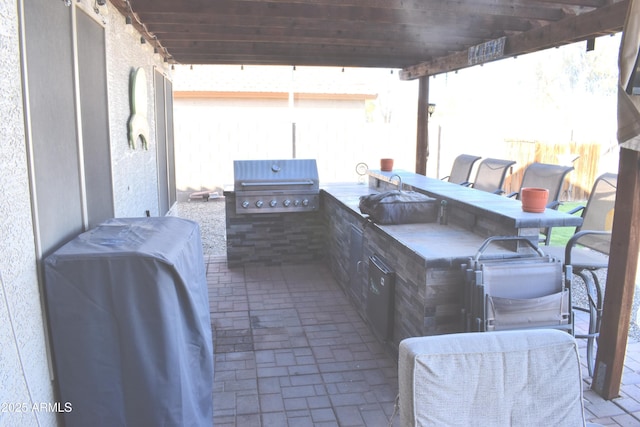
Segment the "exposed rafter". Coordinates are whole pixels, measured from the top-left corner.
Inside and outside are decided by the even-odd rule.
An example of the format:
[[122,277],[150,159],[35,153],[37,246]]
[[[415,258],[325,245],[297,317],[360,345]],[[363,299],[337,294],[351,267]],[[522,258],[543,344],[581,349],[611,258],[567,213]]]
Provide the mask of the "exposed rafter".
[[465,67],[464,57],[469,47],[502,37],[507,37],[505,54],[513,55],[583,39],[621,29],[623,17],[619,12],[626,8],[626,0],[303,0],[112,0],[113,5],[126,15],[132,16],[134,25],[152,45],[172,63],[199,64],[264,64],[380,67],[405,69],[404,78],[412,78]]
[[[624,0],[581,15],[573,16],[559,22],[507,37],[503,57],[510,57],[589,39],[602,35],[615,33],[621,31],[628,7],[628,1]],[[400,78],[404,80],[415,79],[427,75],[432,75],[464,68],[473,65],[469,63],[468,50],[464,50],[450,55],[409,67],[401,71]],[[597,27],[599,29],[596,34],[593,29]]]

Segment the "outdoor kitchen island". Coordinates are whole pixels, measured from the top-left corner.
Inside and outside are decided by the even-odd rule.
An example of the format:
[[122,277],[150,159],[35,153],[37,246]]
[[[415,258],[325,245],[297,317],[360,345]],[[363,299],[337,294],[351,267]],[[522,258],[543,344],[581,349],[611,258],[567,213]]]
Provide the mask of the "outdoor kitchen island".
[[[460,266],[474,255],[488,236],[521,236],[536,241],[540,227],[578,226],[582,220],[578,217],[548,209],[543,214],[523,213],[520,201],[403,171],[384,172],[369,171],[369,184],[329,184],[322,186],[320,192],[322,211],[327,227],[327,261],[337,281],[351,298],[363,317],[372,325],[376,324],[375,316],[382,315],[378,306],[375,311],[367,307],[370,296],[370,275],[375,272],[375,264],[370,257],[381,259],[388,268],[394,272],[394,288],[390,298],[392,308],[388,333],[378,331],[378,338],[387,342],[390,349],[395,352],[400,341],[408,337],[462,332],[462,318],[464,273]],[[413,224],[379,225],[369,220],[358,208],[360,196],[397,189],[397,178],[391,179],[395,174],[401,177],[404,190],[421,192],[440,201],[446,200],[448,217],[447,225],[438,222]],[[511,250],[492,244],[492,253],[506,253]]]

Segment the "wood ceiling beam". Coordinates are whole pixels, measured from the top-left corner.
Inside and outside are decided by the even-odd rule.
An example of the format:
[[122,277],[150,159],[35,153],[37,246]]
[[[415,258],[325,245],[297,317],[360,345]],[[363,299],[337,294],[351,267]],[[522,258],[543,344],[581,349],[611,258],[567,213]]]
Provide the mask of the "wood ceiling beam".
[[184,56],[197,55],[203,53],[208,56],[227,55],[235,55],[240,59],[255,55],[261,55],[288,56],[294,59],[284,63],[294,64],[295,59],[313,56],[326,57],[346,57],[350,56],[359,57],[373,56],[386,57],[392,62],[406,61],[419,56],[432,56],[435,52],[431,52],[425,49],[411,51],[382,46],[345,46],[326,44],[328,45],[310,45],[302,43],[291,44],[277,43],[253,43],[249,44],[233,42],[210,42],[193,44],[177,42],[162,44],[170,51],[177,46]]
[[327,66],[327,64],[333,64],[330,66],[345,67],[361,67],[402,69],[402,64],[407,62],[407,58],[403,58],[397,59],[384,56],[366,56],[360,57],[352,55],[340,56],[316,55],[298,56],[294,62],[290,55],[284,55],[268,54],[264,55],[254,54],[250,56],[240,57],[235,54],[207,54],[198,53],[194,54],[186,54],[181,56],[179,63],[186,64],[202,64],[249,65],[286,65],[309,66]]
[[450,36],[460,32],[475,37],[486,35],[492,33],[491,25],[505,25],[507,31],[524,31],[532,29],[531,23],[523,21],[513,21],[507,22],[498,18],[488,19],[479,17],[463,20],[459,19],[454,22],[439,22],[427,25],[423,22],[418,25],[411,25],[404,22],[398,22],[384,25],[382,29],[379,23],[364,23],[356,26],[348,22],[338,21],[331,21],[303,18],[267,18],[258,16],[248,17],[240,17],[232,15],[201,16],[193,17],[186,15],[176,15],[166,22],[147,17],[146,22],[147,27],[157,33],[184,32],[194,32],[197,27],[197,32],[218,32],[222,29],[230,28],[236,31],[248,28],[246,32],[259,36],[261,29],[310,30],[332,32],[357,35],[364,32],[371,36],[375,31],[375,36],[382,39],[387,32],[404,34],[415,37],[424,34],[444,33]]
[[189,26],[182,24],[167,24],[159,26],[148,25],[149,31],[156,35],[166,47],[172,46],[179,47],[174,42],[202,42],[221,41],[255,43],[253,42],[288,43],[292,41],[321,45],[331,44],[338,45],[391,47],[398,50],[414,51],[424,49],[445,54],[463,49],[479,38],[490,39],[500,34],[491,34],[486,31],[462,31],[452,33],[444,29],[430,27],[420,31],[400,26],[389,26],[383,33],[377,27],[337,28],[264,27],[258,26],[215,26],[198,24]]
[[[601,8],[596,11],[574,16],[547,26],[507,37],[503,58],[519,55],[575,42],[586,40],[596,36],[618,32],[622,30],[628,7],[628,0],[623,0]],[[400,74],[400,80],[412,80],[424,76],[433,75],[469,67],[468,51],[464,50],[429,62],[425,62],[403,69]]]
[[588,7],[597,8],[605,6],[611,0],[592,0],[588,1],[582,0],[535,0],[539,3],[545,3],[564,4],[569,6]]
[[234,15],[200,15],[176,14],[166,19],[160,19],[167,14],[152,14],[145,16],[145,23],[148,28],[155,33],[191,32],[218,32],[222,29],[230,28],[236,31],[248,28],[247,33],[252,33],[259,37],[259,30],[273,28],[306,30],[323,30],[329,32],[337,32],[355,34],[362,32],[377,33],[376,37],[382,37],[389,32],[396,32],[403,33],[409,36],[413,35],[443,33],[450,36],[459,33],[467,34],[476,37],[492,34],[491,25],[499,25],[502,31],[527,31],[534,27],[527,21],[518,21],[495,18],[474,17],[463,20],[459,19],[455,21],[439,21],[435,24],[425,25],[424,21],[416,25],[400,22],[385,25],[382,31],[379,23],[364,23],[356,26],[344,21],[329,21],[310,18],[268,18],[261,16],[254,16],[242,17]]
[[[370,7],[412,10],[418,10],[428,8],[442,3],[442,0],[367,0],[366,5]],[[596,8],[604,6],[609,0],[511,0],[509,3],[516,6],[531,6],[534,4],[563,4],[571,6],[590,7]],[[272,3],[291,3],[314,4],[339,5],[362,6],[362,0],[267,0]],[[502,3],[498,0],[463,0],[456,2],[460,4],[479,4],[483,3],[488,4]],[[256,1],[254,0],[235,0],[239,2],[244,1]]]
[[[311,21],[307,22],[290,22],[266,23],[258,17],[246,22],[240,22],[232,17],[225,20],[221,18],[209,23],[182,23],[160,24],[153,22],[146,23],[148,30],[162,40],[224,40],[235,39],[249,42],[260,41],[265,37],[269,38],[278,37],[284,42],[296,41],[298,37],[305,37],[322,39],[331,38],[337,43],[346,44],[352,42],[357,45],[364,42],[384,40],[388,44],[400,49],[405,45],[426,45],[433,48],[451,52],[459,50],[471,44],[475,44],[478,39],[488,40],[502,36],[504,32],[495,33],[491,26],[501,24],[480,25],[470,22],[458,28],[439,24],[418,27],[401,24],[385,26],[384,31],[380,31],[380,25],[340,25],[335,23]],[[522,31],[532,29],[528,23],[517,30],[511,31]]]
[[[214,14],[164,13],[145,13],[144,18],[145,25],[157,28],[178,24],[212,26],[259,26],[264,28],[279,27],[287,28],[348,29],[354,29],[353,22],[346,20],[335,20],[307,17],[291,17],[256,15]],[[531,21],[526,19],[516,19],[508,17],[475,15],[475,16],[452,15],[445,19],[441,16],[436,17],[435,24],[426,25],[427,22],[433,22],[424,19],[404,18],[391,23],[374,21],[358,23],[357,27],[375,28],[379,33],[383,33],[390,29],[402,28],[408,31],[423,31],[428,27],[434,28],[451,33],[458,31],[471,32],[489,32],[492,26],[498,26],[504,31],[525,31],[533,28]],[[384,31],[380,30],[383,23]]]
[[244,43],[248,47],[260,44],[280,44],[287,45],[291,49],[291,39],[296,40],[296,45],[306,45],[305,49],[340,47],[388,49],[409,54],[420,52],[425,59],[434,57],[436,55],[444,55],[468,45],[469,38],[457,38],[454,43],[432,45],[417,41],[410,41],[396,37],[391,37],[387,39],[361,38],[345,38],[337,36],[333,37],[320,33],[316,34],[310,33],[286,35],[276,31],[261,31],[260,42],[256,42],[254,37],[241,32],[235,33],[227,31],[222,31],[217,34],[210,33],[202,34],[173,34],[168,37],[163,37],[162,34],[156,33],[163,40],[163,45],[168,49],[183,49],[196,48],[214,50],[222,43],[235,43],[235,47],[240,51],[247,50],[239,44]]
[[171,41],[163,44],[168,51],[179,50],[182,56],[206,51],[209,55],[225,54],[238,56],[241,60],[248,55],[265,54],[283,55],[288,54],[292,59],[286,63],[294,63],[296,58],[318,55],[324,57],[353,55],[354,56],[387,56],[390,60],[402,58],[404,64],[411,62],[412,58],[421,57],[427,58],[439,56],[447,53],[436,49],[431,50],[423,47],[415,49],[397,49],[392,46],[381,44],[362,44],[358,46],[352,44],[348,45],[340,45],[328,43],[323,45],[310,43],[305,43],[304,39],[294,45],[287,43],[274,43],[264,42],[247,44],[232,41],[212,42],[197,42],[199,43]]
[[202,15],[210,14],[215,15],[221,14],[226,15],[284,17],[305,17],[331,21],[344,20],[352,23],[363,22],[393,23],[400,21],[412,22],[418,25],[426,20],[440,19],[448,21],[454,21],[459,18],[483,16],[510,17],[515,19],[557,21],[565,18],[565,12],[561,8],[545,6],[535,2],[508,2],[493,0],[465,0],[454,2],[435,0],[424,1],[418,8],[409,8],[400,3],[397,8],[371,6],[368,2],[352,2],[354,5],[330,4],[319,2],[282,2],[245,0],[241,1],[221,0],[214,2],[203,0],[180,1],[170,0],[130,0],[133,11],[146,21],[145,14],[150,13],[188,13]]

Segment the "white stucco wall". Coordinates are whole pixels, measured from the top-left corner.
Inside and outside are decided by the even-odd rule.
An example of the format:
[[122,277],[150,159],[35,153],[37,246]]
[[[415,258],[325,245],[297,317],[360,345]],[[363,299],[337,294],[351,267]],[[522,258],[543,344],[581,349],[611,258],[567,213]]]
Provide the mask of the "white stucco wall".
[[54,412],[31,412],[31,406],[54,401],[47,360],[45,337],[37,276],[30,199],[21,90],[18,18],[16,1],[0,2],[0,118],[0,204],[0,401],[0,426],[52,426],[56,424]]
[[[153,53],[153,47],[148,43],[140,44],[140,34],[127,27],[124,16],[120,15],[114,8],[110,6],[106,24],[107,62],[111,149],[115,212],[115,217],[133,217],[144,216],[147,209],[153,217],[159,215],[157,164],[157,151],[154,113],[155,93],[153,87],[154,67],[166,74],[170,74],[170,68],[159,55]],[[134,150],[128,145],[127,126],[130,113],[129,92],[129,75],[139,67],[144,68],[147,80],[148,106],[150,133],[148,150],[144,150],[138,143]]]

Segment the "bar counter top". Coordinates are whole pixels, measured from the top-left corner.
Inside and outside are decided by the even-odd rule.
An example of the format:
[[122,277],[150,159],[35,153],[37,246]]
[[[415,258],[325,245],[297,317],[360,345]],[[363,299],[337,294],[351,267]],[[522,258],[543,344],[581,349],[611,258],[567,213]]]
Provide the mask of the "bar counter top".
[[384,172],[377,170],[371,170],[368,175],[382,181],[390,182],[392,176],[397,175],[401,177],[403,185],[412,187],[417,191],[439,199],[445,199],[454,205],[461,206],[468,212],[486,216],[498,217],[503,222],[516,229],[567,226],[578,226],[582,224],[582,218],[578,216],[569,214],[551,209],[547,209],[542,213],[531,213],[522,211],[522,205],[520,201],[502,195],[498,195],[452,183],[401,170],[389,172]]
[[[474,255],[489,235],[522,235],[522,229],[537,234],[539,228],[549,226],[579,226],[583,218],[547,208],[544,213],[523,213],[520,201],[510,198],[485,192],[403,171],[384,172],[376,171],[369,171],[370,177],[381,180],[387,185],[376,188],[375,184],[351,183],[335,183],[321,184],[320,189],[338,201],[356,216],[362,217],[362,223],[367,222],[411,250],[431,264],[453,264]],[[406,191],[408,186],[413,190],[421,192],[440,200],[447,199],[450,209],[461,210],[473,217],[475,222],[487,221],[486,218],[490,218],[511,232],[481,233],[474,232],[471,226],[450,221],[447,225],[442,225],[438,222],[411,224],[383,225],[371,223],[360,211],[359,206],[360,197],[378,192],[387,191],[396,185],[389,186],[390,178],[394,175],[399,175]],[[496,245],[497,253],[508,252]],[[524,237],[533,237],[524,233]]]
[[[375,190],[366,185],[345,183],[320,185],[320,189],[329,196],[336,200],[354,215],[361,218],[362,223],[378,230],[404,246],[426,261],[430,266],[452,266],[475,255],[485,238],[471,232],[463,227],[454,224],[442,225],[437,222],[408,224],[386,225],[376,224],[370,221],[367,216],[361,213],[358,206],[360,197],[375,193]],[[496,246],[495,253],[510,253],[508,251]]]

